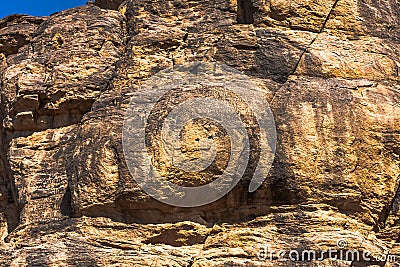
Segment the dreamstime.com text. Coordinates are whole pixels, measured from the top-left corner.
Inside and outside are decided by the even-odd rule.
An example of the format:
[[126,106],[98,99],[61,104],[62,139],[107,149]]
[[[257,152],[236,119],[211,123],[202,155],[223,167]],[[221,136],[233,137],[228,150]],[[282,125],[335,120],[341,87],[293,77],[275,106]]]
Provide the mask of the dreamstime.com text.
[[337,241],[338,247],[334,249],[323,250],[301,249],[273,250],[268,244],[259,246],[257,250],[257,259],[263,261],[290,261],[294,262],[317,261],[324,261],[325,259],[336,260],[340,260],[353,262],[386,263],[394,263],[396,267],[400,267],[400,256],[391,254],[388,252],[381,253],[380,255],[374,254],[367,250],[361,250],[346,248],[348,243],[344,240]]

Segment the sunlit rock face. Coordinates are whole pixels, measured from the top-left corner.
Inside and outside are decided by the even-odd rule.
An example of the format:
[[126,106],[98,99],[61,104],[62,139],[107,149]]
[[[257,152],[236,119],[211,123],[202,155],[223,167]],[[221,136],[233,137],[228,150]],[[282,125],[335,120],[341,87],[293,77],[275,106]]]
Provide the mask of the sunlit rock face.
[[[0,91],[1,95],[0,204],[1,266],[294,266],[301,263],[310,266],[397,266],[400,262],[400,189],[400,85],[399,80],[400,30],[400,7],[398,1],[314,0],[277,1],[246,0],[188,1],[130,1],[100,1],[41,18],[15,15],[0,20]],[[213,62],[236,69],[262,90],[275,118],[277,138],[275,160],[262,186],[252,194],[248,190],[251,177],[244,177],[231,192],[214,203],[195,208],[180,208],[161,203],[144,192],[136,182],[126,163],[122,141],[123,123],[132,95],[160,71],[191,62]],[[216,163],[207,175],[194,175],[188,179],[166,167],[169,160],[157,152],[159,141],[152,152],[167,177],[176,183],[197,186],[215,179],[224,169],[229,158],[229,137],[219,125],[198,120],[187,124],[183,132],[183,152],[195,160],[201,155],[196,139],[211,138],[220,152]],[[265,247],[270,251],[316,251],[316,258],[299,257],[297,262],[277,260],[278,255],[260,254]],[[360,259],[340,255],[337,260],[321,255],[322,250],[331,250],[360,252]],[[159,115],[175,103],[171,100],[159,109]],[[361,257],[364,250],[372,253],[369,260]]]

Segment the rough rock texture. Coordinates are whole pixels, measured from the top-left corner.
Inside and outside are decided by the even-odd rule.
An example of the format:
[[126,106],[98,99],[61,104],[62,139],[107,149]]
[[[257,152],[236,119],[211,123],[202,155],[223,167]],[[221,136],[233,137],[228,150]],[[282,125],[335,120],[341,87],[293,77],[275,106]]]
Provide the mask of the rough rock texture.
[[[293,0],[139,1],[99,1],[42,18],[15,15],[0,20],[0,118],[0,204],[1,266],[400,266],[400,85],[399,81],[400,53],[400,6],[398,0]],[[227,196],[210,205],[191,209],[169,207],[149,197],[136,185],[126,166],[121,141],[123,119],[132,93],[151,76],[168,67],[191,61],[219,62],[240,70],[265,91],[276,120],[278,137],[276,158],[272,170],[261,188],[254,193],[247,193],[248,181],[244,180]],[[256,255],[266,246],[271,250],[324,250],[333,249],[370,251],[374,257],[370,262],[345,259],[334,260],[327,258],[297,262],[263,259]],[[347,241],[347,246],[338,247],[338,241]]]

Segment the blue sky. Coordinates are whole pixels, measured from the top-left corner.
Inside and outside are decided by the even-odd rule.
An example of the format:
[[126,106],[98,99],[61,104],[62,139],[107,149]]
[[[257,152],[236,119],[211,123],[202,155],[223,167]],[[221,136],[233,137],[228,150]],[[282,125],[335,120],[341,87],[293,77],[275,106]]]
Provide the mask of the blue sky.
[[0,18],[13,14],[26,14],[38,16],[44,16],[73,7],[74,7],[86,4],[87,0],[1,0],[0,5]]

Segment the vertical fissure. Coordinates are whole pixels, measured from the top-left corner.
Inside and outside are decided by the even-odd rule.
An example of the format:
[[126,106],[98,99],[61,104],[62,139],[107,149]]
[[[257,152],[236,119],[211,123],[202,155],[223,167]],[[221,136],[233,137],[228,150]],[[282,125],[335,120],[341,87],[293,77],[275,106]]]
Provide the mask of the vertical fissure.
[[8,233],[12,232],[19,224],[19,215],[20,211],[19,209],[17,192],[10,165],[8,156],[9,150],[9,140],[7,137],[7,133],[3,123],[6,116],[6,101],[3,95],[1,95],[0,102],[0,162],[0,175],[1,183],[0,188],[1,198],[1,211],[7,223],[7,229]]
[[237,23],[240,24],[253,24],[254,22],[254,8],[252,0],[238,0],[237,3]]

